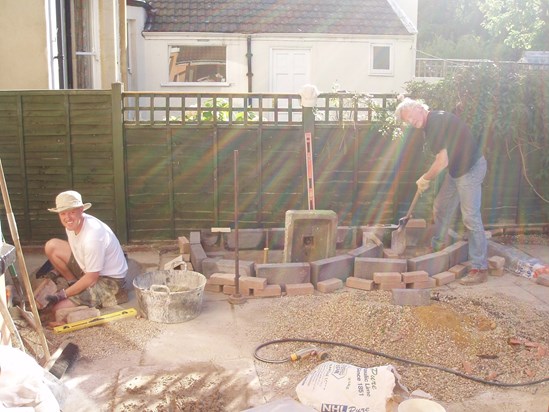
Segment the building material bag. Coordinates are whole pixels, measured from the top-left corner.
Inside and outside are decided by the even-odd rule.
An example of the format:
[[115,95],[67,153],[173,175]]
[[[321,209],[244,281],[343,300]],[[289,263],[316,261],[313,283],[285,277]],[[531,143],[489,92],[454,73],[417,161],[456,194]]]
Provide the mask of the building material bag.
[[308,374],[296,387],[296,393],[301,403],[312,407],[319,411],[392,411],[401,400],[408,397],[408,390],[400,382],[400,377],[392,365],[388,365],[369,368],[363,368],[352,365],[329,361],[321,364]]

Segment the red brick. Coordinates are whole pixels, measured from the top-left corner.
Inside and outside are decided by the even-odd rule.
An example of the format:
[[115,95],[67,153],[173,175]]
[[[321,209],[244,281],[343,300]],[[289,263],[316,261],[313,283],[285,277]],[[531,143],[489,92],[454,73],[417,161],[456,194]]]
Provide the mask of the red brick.
[[464,276],[468,271],[468,267],[463,264],[459,264],[454,266],[452,266],[448,271],[453,273],[457,276],[455,277],[458,278]]
[[280,285],[268,285],[263,289],[259,290],[254,290],[254,294],[253,295],[257,297],[272,297],[281,296],[282,291]]
[[437,286],[436,281],[437,280],[430,277],[427,280],[414,282],[410,283],[407,283],[407,288],[414,289],[424,289],[433,288]]
[[244,277],[240,277],[239,280],[239,285],[241,289],[253,289],[255,290],[260,289],[264,289],[267,285],[267,279],[265,278],[259,278],[250,276],[246,276]]
[[314,294],[314,287],[312,283],[303,283],[301,284],[287,284],[286,287],[286,296],[309,295]]
[[321,292],[326,293],[332,292],[343,287],[343,283],[341,279],[333,278],[331,278],[317,283],[317,290]]
[[402,273],[402,281],[405,283],[411,283],[421,281],[427,281],[429,278],[429,274],[425,271],[420,270],[422,271],[416,271],[406,272]]
[[445,271],[437,274],[432,277],[436,280],[436,285],[439,286],[449,283],[455,280],[456,278],[455,274],[449,271]]
[[207,282],[210,284],[215,285],[228,285],[235,286],[235,274],[223,273],[214,273],[208,278]]
[[385,248],[383,251],[383,257],[386,258],[392,259],[399,258],[399,254],[394,251],[395,250]]
[[350,277],[346,279],[346,286],[350,288],[365,290],[373,290],[374,288],[374,284],[373,280],[363,279],[355,277]]
[[402,277],[401,273],[397,272],[375,272],[373,275],[373,279],[374,283],[397,283],[402,282]]
[[408,223],[406,224],[406,228],[426,228],[427,226],[427,224],[425,219],[409,219]]
[[223,289],[223,285],[211,284],[207,282],[204,289],[206,291],[217,293],[221,293]]

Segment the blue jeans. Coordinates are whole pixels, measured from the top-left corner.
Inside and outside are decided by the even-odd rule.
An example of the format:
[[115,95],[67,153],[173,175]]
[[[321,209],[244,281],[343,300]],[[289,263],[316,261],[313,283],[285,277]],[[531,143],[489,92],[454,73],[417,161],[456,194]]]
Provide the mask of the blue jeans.
[[485,158],[481,157],[467,173],[457,178],[453,178],[447,174],[434,202],[433,210],[435,226],[434,235],[432,239],[432,247],[436,250],[440,250],[443,246],[447,237],[448,230],[460,205],[463,223],[468,231],[469,258],[472,264],[472,268],[481,269],[487,269],[487,243],[481,213],[482,183],[486,174],[487,166]]

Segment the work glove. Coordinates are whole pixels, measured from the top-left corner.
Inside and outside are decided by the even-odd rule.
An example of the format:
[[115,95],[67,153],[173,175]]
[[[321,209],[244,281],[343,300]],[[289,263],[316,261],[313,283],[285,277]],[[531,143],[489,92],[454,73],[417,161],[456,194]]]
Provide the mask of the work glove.
[[49,305],[54,305],[65,299],[67,299],[67,295],[66,294],[65,289],[61,289],[61,290],[52,295],[47,295],[45,298],[48,302]]
[[418,191],[421,193],[425,192],[429,187],[430,183],[430,180],[426,179],[423,174],[416,182],[417,188],[418,186]]

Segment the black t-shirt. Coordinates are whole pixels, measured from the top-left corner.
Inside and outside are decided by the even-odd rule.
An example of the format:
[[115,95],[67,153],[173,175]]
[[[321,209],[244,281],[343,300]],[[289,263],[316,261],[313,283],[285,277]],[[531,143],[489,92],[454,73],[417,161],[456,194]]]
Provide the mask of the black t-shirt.
[[469,127],[455,115],[451,113],[442,111],[430,111],[424,128],[427,147],[435,154],[439,153],[442,149],[447,149],[448,155],[448,168],[450,176],[457,178],[468,172],[482,155],[480,141],[473,136]]

